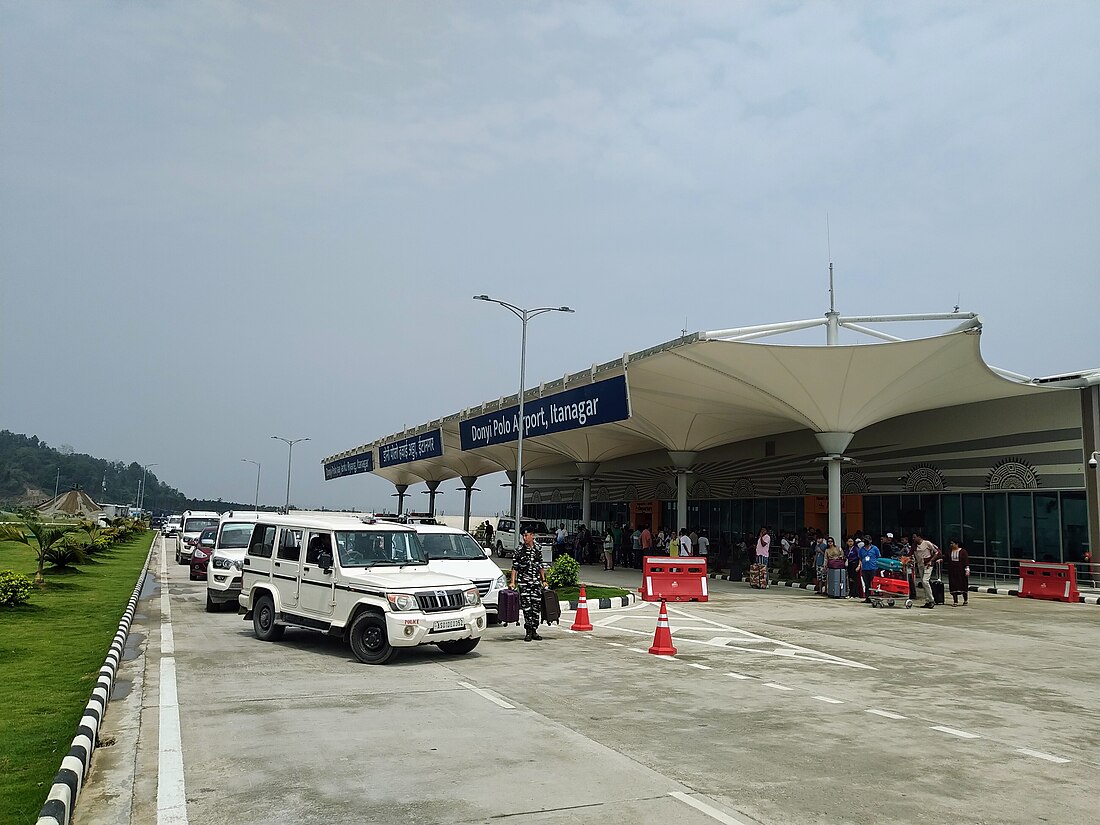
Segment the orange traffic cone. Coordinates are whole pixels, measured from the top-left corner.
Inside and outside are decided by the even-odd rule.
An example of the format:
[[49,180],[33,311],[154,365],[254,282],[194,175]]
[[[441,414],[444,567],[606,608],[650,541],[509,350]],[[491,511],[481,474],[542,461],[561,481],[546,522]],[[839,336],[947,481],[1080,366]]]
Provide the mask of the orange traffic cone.
[[574,623],[569,628],[574,631],[592,631],[593,627],[590,622],[584,585],[581,583],[578,604]]
[[662,600],[655,633],[653,645],[649,648],[649,654],[673,656],[677,653],[676,649],[672,643],[672,639],[665,601]]

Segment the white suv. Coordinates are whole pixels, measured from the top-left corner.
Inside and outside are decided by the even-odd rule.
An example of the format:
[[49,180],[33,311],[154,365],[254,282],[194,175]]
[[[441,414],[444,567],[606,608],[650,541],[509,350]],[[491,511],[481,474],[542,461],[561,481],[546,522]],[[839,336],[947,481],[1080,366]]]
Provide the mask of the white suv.
[[197,542],[199,536],[205,528],[218,526],[221,514],[216,512],[208,511],[187,511],[182,514],[181,524],[177,538],[177,544],[175,556],[177,564],[189,564],[193,548],[192,542]]
[[490,620],[495,620],[498,610],[498,594],[507,587],[504,572],[488,557],[489,551],[482,547],[468,532],[447,526],[421,523],[412,525],[416,531],[427,556],[429,569],[470,580],[477,588]]
[[230,512],[221,518],[215,543],[207,568],[207,589],[206,612],[214,612],[229,603],[236,608],[241,590],[241,572],[245,555],[258,515],[254,513],[236,513]]
[[164,536],[176,537],[180,530],[182,516],[178,515],[170,515],[162,528],[162,532]]
[[522,540],[523,534],[529,527],[535,535],[535,542],[542,550],[543,562],[548,563],[552,562],[552,555],[554,540],[554,536],[543,521],[522,519],[520,532],[517,535],[515,519],[506,517],[498,519],[496,530],[494,534],[494,542],[498,557],[507,558],[511,557],[515,549]]
[[356,658],[367,664],[381,664],[390,660],[400,648],[436,643],[445,654],[465,654],[475,648],[486,625],[486,613],[477,589],[469,580],[431,570],[415,530],[403,525],[327,516],[264,516],[255,524],[243,562],[241,604],[245,619],[251,619],[256,637],[270,642],[279,639],[287,626],[317,630],[347,639]]

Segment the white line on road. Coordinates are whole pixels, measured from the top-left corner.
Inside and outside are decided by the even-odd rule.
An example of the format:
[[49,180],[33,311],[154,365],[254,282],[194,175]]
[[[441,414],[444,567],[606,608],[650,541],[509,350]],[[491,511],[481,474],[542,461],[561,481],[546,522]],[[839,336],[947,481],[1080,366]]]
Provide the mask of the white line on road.
[[785,691],[793,691],[795,688],[772,682],[764,683],[764,686],[778,690]]
[[1070,762],[1071,760],[1046,753],[1026,748],[1016,748],[1017,752],[1026,755],[1052,762],[1058,764],[1065,764]]
[[477,694],[499,706],[506,709],[515,709],[515,706],[501,699],[487,691],[465,682],[457,682],[460,686]]
[[160,679],[158,785],[157,790],[157,825],[187,825],[187,817],[182,748],[178,701],[176,687],[176,673],[174,657],[161,658]]
[[621,643],[609,642],[605,643],[611,646],[619,647],[623,647],[626,646]]
[[944,726],[932,726],[930,729],[942,732],[965,739],[974,739],[981,738],[979,735],[956,729]]
[[841,700],[819,695],[811,697],[816,700],[831,704],[843,704],[842,700]]
[[686,663],[691,667],[702,670],[711,670],[712,668],[708,666],[702,664],[694,663]]
[[888,711],[876,709],[867,709],[866,712],[872,714],[885,718],[895,720],[903,720],[908,717]]
[[648,654],[648,651],[641,649],[632,647],[627,649],[632,652],[644,654]]
[[692,797],[685,793],[676,791],[678,792],[670,792],[670,796],[703,813],[724,825],[745,825],[745,823],[715,808]]
[[654,654],[655,658],[664,660],[669,661],[677,661],[674,656],[662,654]]
[[738,673],[728,671],[726,675],[732,678],[740,680],[747,680],[752,678],[750,676]]

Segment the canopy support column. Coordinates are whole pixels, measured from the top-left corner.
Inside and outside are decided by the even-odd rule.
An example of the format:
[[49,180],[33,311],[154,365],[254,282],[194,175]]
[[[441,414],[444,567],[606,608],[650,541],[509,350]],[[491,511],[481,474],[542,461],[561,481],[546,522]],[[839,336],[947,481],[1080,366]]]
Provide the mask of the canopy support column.
[[517,518],[515,503],[515,497],[514,492],[517,478],[517,474],[515,470],[505,470],[508,479],[508,483],[501,485],[510,488],[509,503],[510,501],[510,514],[513,518]]
[[473,485],[476,483],[478,476],[470,475],[460,477],[460,479],[463,485],[462,489],[465,495],[463,528],[467,533],[470,529],[472,493],[476,490]]
[[687,503],[688,499],[688,476],[697,456],[697,452],[691,451],[679,451],[669,450],[668,455],[675,469],[677,477],[677,529],[688,529]]
[[827,456],[818,460],[827,462],[828,478],[828,532],[835,540],[839,546],[843,542],[842,527],[841,484],[841,463],[852,460],[842,455],[854,437],[854,433],[834,432],[823,432],[814,434]]
[[398,499],[397,514],[400,515],[404,512],[404,500],[409,484],[394,484],[397,491],[395,495],[396,495]]
[[442,481],[425,481],[426,485],[428,488],[427,492],[429,496],[429,508],[428,513],[429,517],[435,518],[435,502],[438,488]]
[[577,462],[576,464],[582,483],[582,504],[581,522],[591,529],[591,482],[599,466],[599,462]]

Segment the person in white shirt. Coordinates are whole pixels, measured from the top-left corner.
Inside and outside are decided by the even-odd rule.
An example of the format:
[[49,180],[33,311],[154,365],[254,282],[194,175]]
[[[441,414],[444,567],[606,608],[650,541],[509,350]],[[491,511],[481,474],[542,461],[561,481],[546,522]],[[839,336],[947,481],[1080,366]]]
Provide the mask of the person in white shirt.
[[767,567],[769,561],[771,539],[766,527],[761,527],[756,546],[756,563]]
[[692,545],[690,537],[686,528],[682,528],[679,532],[680,533],[679,548],[679,556],[691,556],[693,553]]
[[698,551],[698,556],[707,556],[709,552],[709,540],[707,536],[707,531],[701,531],[697,541]]

